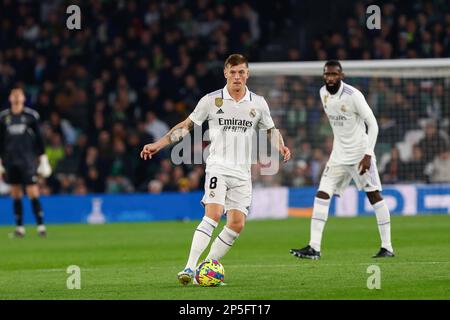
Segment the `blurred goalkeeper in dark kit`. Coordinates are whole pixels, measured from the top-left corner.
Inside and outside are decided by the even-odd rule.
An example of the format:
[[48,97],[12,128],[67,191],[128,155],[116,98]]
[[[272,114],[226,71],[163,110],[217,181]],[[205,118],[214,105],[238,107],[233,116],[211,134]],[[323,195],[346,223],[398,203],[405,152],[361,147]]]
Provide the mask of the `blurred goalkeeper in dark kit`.
[[43,140],[38,127],[39,115],[35,110],[25,107],[25,95],[22,88],[13,88],[9,96],[11,108],[0,112],[0,175],[4,175],[6,181],[11,187],[11,196],[13,200],[13,204],[16,227],[14,234],[17,238],[25,236],[25,228],[23,224],[23,208],[22,199],[23,198],[23,185],[31,202],[31,206],[36,219],[38,235],[44,238],[47,234],[44,222],[43,212],[39,198],[38,179],[37,174],[47,179],[51,174],[51,168],[47,157],[45,153]]

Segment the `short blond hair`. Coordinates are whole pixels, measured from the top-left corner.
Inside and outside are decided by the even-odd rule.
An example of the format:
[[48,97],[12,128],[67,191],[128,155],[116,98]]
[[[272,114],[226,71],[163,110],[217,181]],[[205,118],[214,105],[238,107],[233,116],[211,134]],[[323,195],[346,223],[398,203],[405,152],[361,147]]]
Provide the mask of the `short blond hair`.
[[245,63],[247,68],[248,66],[248,60],[244,55],[240,54],[232,54],[225,60],[224,67],[225,69],[228,65],[233,66],[239,65]]

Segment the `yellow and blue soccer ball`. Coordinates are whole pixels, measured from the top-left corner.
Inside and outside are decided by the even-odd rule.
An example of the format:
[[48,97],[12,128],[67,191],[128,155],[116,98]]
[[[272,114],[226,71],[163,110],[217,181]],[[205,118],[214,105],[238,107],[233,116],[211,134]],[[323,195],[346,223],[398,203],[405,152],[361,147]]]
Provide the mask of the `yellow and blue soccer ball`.
[[197,282],[200,286],[210,287],[211,286],[217,286],[224,282],[224,268],[222,264],[218,261],[213,259],[207,259],[201,263],[198,267],[196,271],[195,277]]

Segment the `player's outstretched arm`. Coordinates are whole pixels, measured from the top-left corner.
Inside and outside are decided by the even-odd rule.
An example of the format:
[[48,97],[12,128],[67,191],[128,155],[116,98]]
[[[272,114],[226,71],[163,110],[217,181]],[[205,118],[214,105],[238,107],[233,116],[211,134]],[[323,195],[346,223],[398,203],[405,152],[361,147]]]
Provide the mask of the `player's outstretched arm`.
[[274,127],[266,131],[269,139],[278,150],[283,157],[283,161],[285,162],[289,161],[291,157],[291,153],[288,147],[285,146],[283,138],[279,130]]
[[168,133],[159,140],[157,142],[144,145],[144,146],[139,156],[145,160],[151,159],[153,155],[157,153],[158,151],[171,144],[181,141],[185,135],[187,135],[194,126],[193,121],[189,118],[185,118],[187,119],[183,121],[174,126]]

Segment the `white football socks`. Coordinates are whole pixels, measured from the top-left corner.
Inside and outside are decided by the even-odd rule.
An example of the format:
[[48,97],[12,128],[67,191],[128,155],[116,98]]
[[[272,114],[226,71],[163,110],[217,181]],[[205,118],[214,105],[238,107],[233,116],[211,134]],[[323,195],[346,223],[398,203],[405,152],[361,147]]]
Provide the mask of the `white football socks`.
[[391,234],[390,217],[390,213],[388,208],[384,200],[383,200],[374,204],[373,206],[376,216],[379,231],[381,240],[381,247],[393,252],[391,241]]
[[321,243],[323,231],[328,217],[328,213],[331,199],[321,199],[316,197],[314,200],[314,204],[313,211],[311,219],[310,237],[310,241],[309,245],[315,250],[320,252],[321,247]]
[[209,253],[207,259],[221,260],[229,250],[233,244],[235,240],[240,234],[232,230],[225,225],[221,232],[214,241],[212,245]]
[[196,269],[198,260],[200,256],[207,247],[210,241],[212,234],[214,230],[219,223],[210,218],[205,216],[200,223],[194,233],[188,261],[185,268],[190,268],[193,272]]

